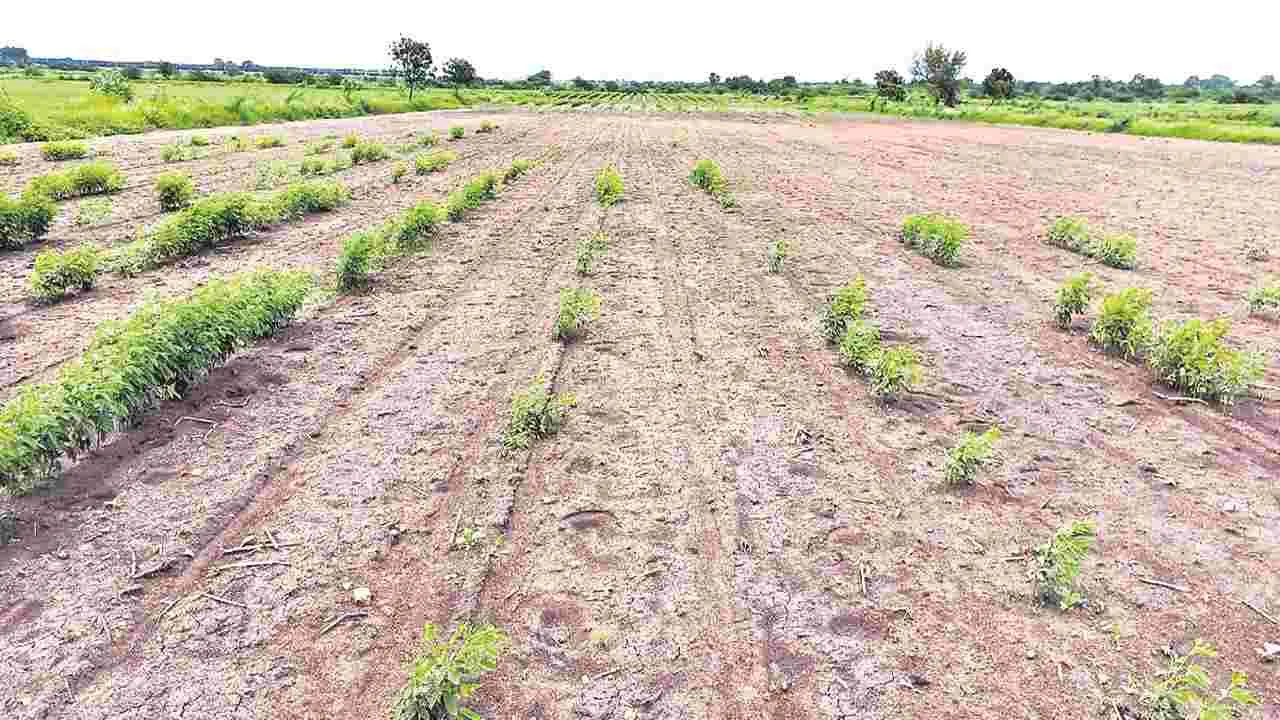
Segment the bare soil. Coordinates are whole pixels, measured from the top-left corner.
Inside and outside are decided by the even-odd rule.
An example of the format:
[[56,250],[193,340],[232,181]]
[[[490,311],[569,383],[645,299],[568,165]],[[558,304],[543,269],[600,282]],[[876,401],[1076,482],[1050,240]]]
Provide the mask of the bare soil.
[[[958,124],[746,115],[434,113],[279,125],[288,147],[184,163],[203,191],[247,186],[260,158],[300,155],[303,139],[355,132],[387,139],[491,119],[502,129],[455,144],[462,157],[444,172],[391,185],[389,163],[358,167],[339,177],[358,189],[351,205],[132,279],[108,277],[98,289],[53,307],[27,305],[21,287],[36,250],[85,239],[119,243],[156,218],[148,180],[171,133],[99,141],[131,179],[116,205],[118,225],[86,231],[61,223],[46,243],[0,257],[0,376],[6,398],[82,351],[100,321],[123,316],[147,295],[182,295],[211,276],[257,266],[331,269],[343,237],[519,156],[546,161],[463,222],[450,225],[433,251],[384,270],[369,292],[314,306],[283,334],[241,353],[193,392],[71,465],[56,486],[0,503],[16,520],[16,537],[0,550],[0,703],[9,718],[386,718],[426,623],[496,622],[512,643],[472,703],[487,718],[1130,718],[1136,706],[1126,686],[1148,684],[1170,650],[1202,637],[1222,651],[1209,667],[1219,685],[1240,669],[1265,699],[1264,716],[1280,714],[1280,674],[1257,651],[1280,638],[1280,562],[1280,412],[1273,392],[1228,409],[1159,399],[1144,368],[1105,356],[1051,322],[1052,293],[1064,278],[1087,267],[1110,288],[1151,287],[1159,318],[1233,316],[1232,339],[1266,354],[1268,387],[1280,386],[1280,324],[1242,311],[1247,289],[1280,271],[1280,251],[1263,263],[1243,259],[1243,240],[1280,228],[1280,148]],[[827,294],[861,273],[872,292],[870,313],[890,340],[911,345],[925,358],[923,393],[879,404],[815,331]],[[1035,604],[1027,553],[1073,519],[1094,519],[1100,536],[1081,573],[1087,606],[1065,613]],[[578,399],[563,430],[526,453],[504,453],[498,444],[511,396],[539,375]],[[1139,269],[1115,271],[1042,243],[1043,228],[1066,212],[1139,238]],[[943,269],[901,247],[895,233],[906,213],[944,211],[974,227],[962,268]],[[998,461],[968,490],[942,486],[942,455],[965,430],[1003,427]],[[551,339],[558,289],[583,282],[604,297],[603,313],[581,341],[563,346]],[[739,206],[728,212],[685,181],[693,161],[707,156],[722,164]],[[572,275],[576,241],[601,229],[609,249],[587,280]],[[593,175],[611,162],[623,173],[626,199],[607,210],[594,202]],[[765,245],[778,237],[793,242],[784,273],[766,272]],[[33,146],[3,181],[15,191],[41,162]]]

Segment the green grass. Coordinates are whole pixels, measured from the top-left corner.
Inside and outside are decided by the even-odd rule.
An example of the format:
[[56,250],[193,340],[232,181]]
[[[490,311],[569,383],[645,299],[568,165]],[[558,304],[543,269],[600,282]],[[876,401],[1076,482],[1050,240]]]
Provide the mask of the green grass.
[[969,228],[960,222],[938,214],[910,215],[904,221],[902,231],[903,242],[931,260],[936,264],[946,267],[953,267],[959,265],[959,256],[962,245],[969,235]]

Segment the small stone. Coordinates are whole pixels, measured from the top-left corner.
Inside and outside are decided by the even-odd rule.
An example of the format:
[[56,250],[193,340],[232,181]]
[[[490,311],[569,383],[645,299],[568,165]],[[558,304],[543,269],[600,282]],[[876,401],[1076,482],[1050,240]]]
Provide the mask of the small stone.
[[1028,648],[1025,654],[1026,659],[1031,660],[1037,658],[1037,651],[1033,648]]
[[371,598],[371,591],[365,587],[360,587],[353,590],[352,593],[353,600],[358,604],[364,604],[369,602]]

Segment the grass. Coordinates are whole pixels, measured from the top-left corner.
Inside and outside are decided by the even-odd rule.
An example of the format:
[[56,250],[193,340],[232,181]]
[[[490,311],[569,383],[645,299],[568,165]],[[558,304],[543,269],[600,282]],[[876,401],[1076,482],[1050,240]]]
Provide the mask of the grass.
[[107,434],[134,423],[161,400],[180,396],[247,342],[273,334],[290,320],[310,290],[310,278],[305,274],[262,271],[209,282],[183,299],[147,302],[125,320],[103,323],[80,358],[63,366],[51,382],[26,385],[0,409],[0,487],[11,492],[25,492],[59,474],[62,456],[85,452]]
[[1089,339],[1104,349],[1127,359],[1136,358],[1146,351],[1154,336],[1154,324],[1149,313],[1152,295],[1150,290],[1138,288],[1129,288],[1120,292],[1106,296],[1103,300],[1099,316],[1094,322],[1089,334]]
[[155,185],[155,189],[161,210],[165,212],[170,212],[180,210],[190,205],[195,192],[192,180],[187,174],[178,172],[169,172],[158,176]]
[[91,227],[105,222],[111,215],[113,211],[113,204],[109,197],[84,200],[78,207],[74,223],[78,227]]
[[449,151],[438,151],[430,153],[418,155],[414,160],[415,174],[422,175],[444,170],[450,163],[457,159],[457,155]]
[[778,273],[782,271],[789,249],[789,243],[784,239],[779,239],[769,244],[766,255],[767,265],[769,271],[773,273]]
[[423,631],[423,647],[415,657],[405,686],[397,696],[391,715],[393,720],[479,720],[479,715],[460,704],[476,691],[483,676],[495,670],[498,658],[509,639],[493,625],[473,626],[464,623],[446,640],[439,637],[435,625],[427,624]]
[[449,128],[449,137],[451,141],[461,140],[465,135],[465,128],[462,126],[453,126]]
[[583,288],[560,289],[558,310],[554,326],[554,334],[557,339],[567,342],[577,338],[585,331],[587,325],[598,316],[601,303],[600,296],[593,291]]
[[1055,605],[1064,611],[1080,605],[1084,599],[1076,588],[1076,581],[1081,569],[1081,563],[1092,545],[1096,532],[1095,525],[1089,521],[1076,521],[1058,530],[1049,542],[1036,548],[1034,554],[1036,565],[1035,575],[1038,600],[1044,605]]
[[51,173],[32,179],[25,193],[43,195],[55,200],[92,195],[116,193],[124,188],[124,177],[112,164],[99,161],[82,164],[61,172]]
[[962,244],[969,237],[969,228],[962,223],[938,214],[910,215],[904,221],[902,231],[903,242],[940,266],[953,267],[959,265],[959,255]]
[[1229,405],[1247,392],[1251,385],[1261,380],[1265,370],[1265,359],[1260,355],[1232,350],[1223,341],[1230,327],[1230,321],[1224,318],[1206,323],[1194,318],[1181,323],[1174,322],[1164,326],[1149,348],[1146,359],[1159,381],[1189,396]]
[[16,200],[0,192],[0,249],[19,249],[24,245],[39,238],[45,234],[59,209],[50,197],[38,192],[28,192]]
[[1081,314],[1086,311],[1091,301],[1093,275],[1086,272],[1074,276],[1065,281],[1058,291],[1054,306],[1055,319],[1060,327],[1064,329],[1070,328],[1075,316]]
[[1247,299],[1248,312],[1253,315],[1270,311],[1280,311],[1280,284],[1274,284],[1269,286],[1260,286],[1253,289],[1249,292]]
[[538,375],[524,392],[518,393],[513,397],[509,421],[500,441],[507,450],[527,449],[537,440],[550,436],[558,432],[568,411],[577,401],[569,394],[551,394],[542,377]]
[[578,275],[585,276],[589,274],[593,265],[598,257],[606,251],[608,240],[606,233],[598,232],[591,236],[580,240],[577,245],[575,256],[575,270]]
[[602,169],[596,177],[595,188],[598,202],[605,207],[609,207],[621,200],[624,192],[623,180],[615,166],[609,165]]
[[70,140],[52,141],[42,144],[40,151],[43,158],[52,161],[59,161],[86,158],[89,154],[89,148],[84,142]]
[[964,433],[959,443],[947,453],[944,471],[945,481],[951,485],[972,485],[979,469],[987,463],[993,451],[995,442],[1001,437],[1001,431],[995,426],[980,435],[969,432]]
[[38,253],[28,283],[31,295],[37,302],[51,303],[62,299],[68,290],[87,291],[93,287],[104,259],[104,252],[92,246],[85,245],[80,247],[64,251],[49,250]]

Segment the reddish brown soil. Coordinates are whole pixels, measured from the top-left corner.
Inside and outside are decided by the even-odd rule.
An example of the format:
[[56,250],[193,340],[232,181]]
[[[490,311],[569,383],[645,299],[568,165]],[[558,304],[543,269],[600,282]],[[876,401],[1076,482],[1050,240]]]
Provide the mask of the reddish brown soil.
[[[1215,678],[1243,669],[1276,714],[1280,677],[1256,652],[1280,630],[1243,603],[1280,618],[1276,547],[1280,537],[1280,417],[1275,400],[1252,399],[1230,409],[1161,401],[1142,367],[1105,357],[1050,323],[1056,285],[1086,266],[1110,287],[1151,287],[1159,317],[1234,316],[1233,338],[1267,355],[1267,386],[1280,386],[1280,333],[1275,320],[1243,315],[1242,294],[1280,265],[1242,259],[1243,238],[1280,225],[1280,149],[970,125],[773,117],[499,114],[500,132],[464,139],[449,170],[392,187],[386,162],[342,176],[359,189],[352,205],[133,279],[110,278],[88,295],[50,308],[25,305],[20,286],[37,248],[2,256],[6,313],[0,359],[6,396],[80,352],[101,320],[122,316],[147,294],[181,295],[211,276],[253,266],[331,268],[342,237],[518,156],[547,161],[443,236],[433,253],[388,268],[368,293],[315,306],[280,336],[240,354],[193,392],[74,464],[56,486],[0,504],[18,517],[18,538],[0,550],[0,708],[14,718],[385,718],[426,622],[495,621],[512,643],[473,704],[490,718],[1112,718],[1135,703],[1125,686],[1149,681],[1169,648],[1199,636],[1219,647]],[[915,346],[926,364],[922,394],[880,405],[815,332],[824,297],[860,273],[872,291],[871,314],[890,339]],[[251,184],[257,157],[301,153],[300,139],[353,131],[390,138],[461,122],[473,129],[487,116],[459,112],[294,124],[271,129],[293,140],[287,149],[188,164],[205,190]],[[1100,537],[1081,574],[1087,607],[1064,613],[1036,606],[1023,553],[1068,521],[1096,520]],[[540,374],[578,399],[564,430],[525,453],[502,453],[498,444],[510,397]],[[575,242],[602,228],[610,248],[587,283],[604,297],[603,313],[582,340],[564,347],[550,339],[557,289],[572,285]],[[1042,244],[1042,228],[1063,212],[1139,237],[1140,269],[1116,271]],[[903,249],[894,236],[904,214],[945,211],[973,225],[963,268],[942,269]],[[998,463],[964,492],[941,486],[942,455],[965,429],[1004,427]],[[721,162],[740,206],[728,212],[684,181],[695,158]],[[132,178],[150,176],[165,136],[102,140]],[[116,208],[135,220],[92,237],[123,241],[157,208],[144,186]],[[592,177],[613,162],[626,180],[626,200],[607,210],[594,203]],[[793,242],[784,273],[765,271],[765,244],[780,236]],[[269,544],[267,532],[282,548],[224,555],[249,537]],[[46,246],[84,237],[66,224]],[[357,607],[350,590],[370,588],[372,603]],[[322,634],[333,618],[367,610]]]

